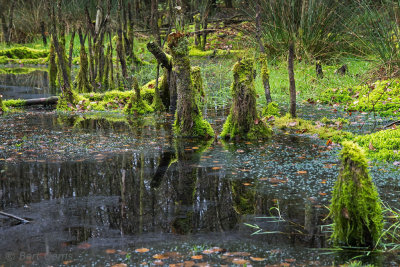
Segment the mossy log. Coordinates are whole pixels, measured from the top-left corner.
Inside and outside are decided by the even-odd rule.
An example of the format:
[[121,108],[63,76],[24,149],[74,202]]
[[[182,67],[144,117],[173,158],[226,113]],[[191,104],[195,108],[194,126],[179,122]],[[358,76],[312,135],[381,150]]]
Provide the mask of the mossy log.
[[172,53],[173,67],[173,72],[176,78],[176,85],[178,98],[177,99],[177,109],[175,114],[174,131],[177,136],[184,137],[201,137],[210,138],[214,136],[214,131],[208,122],[203,119],[202,114],[197,104],[196,95],[191,76],[191,68],[188,54],[189,50],[187,37],[181,33],[173,33],[168,36],[168,45]]
[[334,187],[330,210],[330,214],[333,218],[333,233],[331,237],[335,245],[339,245],[361,247],[374,247],[382,233],[383,225],[383,220],[381,203],[375,186],[368,172],[368,164],[365,152],[359,145],[350,141],[343,142],[343,148],[340,154],[341,160],[341,168],[340,173]]
[[231,90],[233,101],[230,111],[230,113],[224,125],[221,137],[225,139],[237,140],[242,139],[256,139],[267,138],[271,136],[272,131],[258,116],[256,108],[256,93],[254,83],[254,71],[253,67],[254,63],[252,59],[244,58],[236,63],[233,68],[234,81]]
[[0,115],[2,115],[5,111],[6,113],[7,109],[4,104],[2,100],[2,95],[0,95]]

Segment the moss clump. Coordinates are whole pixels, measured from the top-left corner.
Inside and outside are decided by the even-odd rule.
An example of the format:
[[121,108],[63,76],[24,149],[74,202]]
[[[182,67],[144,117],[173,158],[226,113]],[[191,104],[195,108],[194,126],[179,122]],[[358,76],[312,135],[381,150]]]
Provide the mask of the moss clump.
[[368,157],[379,160],[388,161],[400,160],[400,129],[389,129],[366,135],[358,136],[353,140],[368,151]]
[[143,114],[150,113],[154,111],[152,107],[151,107],[141,98],[139,86],[136,78],[134,77],[133,83],[134,91],[132,94],[130,99],[124,110],[125,113],[137,115],[138,114]]
[[278,104],[276,102],[272,102],[268,104],[268,106],[263,109],[262,114],[263,117],[270,116],[280,116],[280,112]]
[[9,107],[21,107],[25,105],[25,100],[21,99],[9,99],[11,100],[7,100],[3,101],[3,103],[6,108]]
[[[85,109],[84,108],[83,102],[84,103],[86,102],[84,98],[85,97],[83,97],[75,92],[76,91],[71,91],[70,94],[67,100],[67,96],[64,94],[59,98],[57,104],[56,109],[62,111],[71,111],[75,109],[77,104],[78,105],[79,105],[79,109]],[[72,99],[72,101],[69,101],[69,99]],[[83,106],[80,108],[81,105]],[[81,103],[80,105],[79,103],[81,102]]]
[[14,74],[18,75],[25,74],[29,74],[33,72],[38,71],[38,69],[36,68],[1,68],[0,70],[0,74]]
[[38,50],[25,47],[13,47],[13,48],[2,50],[0,50],[0,56],[3,56],[12,59],[36,59],[45,58],[49,55],[49,51],[47,50]]
[[234,57],[237,55],[243,54],[244,52],[244,50],[222,50],[220,49],[203,51],[196,47],[191,47],[189,52],[189,56],[192,57],[223,57],[225,58],[230,57]]
[[383,227],[383,220],[381,202],[374,184],[370,176],[367,168],[368,166],[366,156],[364,150],[356,144],[350,141],[342,142],[343,148],[340,154],[341,162],[341,168],[340,173],[334,187],[330,209],[330,214],[333,218],[333,232],[331,237],[336,245],[374,247],[382,233]]
[[2,95],[0,95],[0,115],[8,111],[8,109],[4,104],[2,99]]
[[272,132],[271,130],[258,116],[256,108],[256,94],[254,82],[253,59],[245,58],[237,63],[233,67],[234,79],[231,89],[233,100],[229,115],[224,125],[221,135],[222,138],[234,140],[237,139],[252,139],[267,138],[271,136]]
[[319,138],[324,139],[330,139],[334,142],[338,142],[346,140],[350,140],[354,138],[352,133],[340,130],[340,125],[336,124],[328,126],[320,122],[314,122],[302,119],[297,118],[293,119],[290,115],[291,114],[287,114],[283,117],[279,117],[275,119],[274,125],[278,128],[284,130],[292,129],[299,133],[309,134],[312,135],[317,134]]

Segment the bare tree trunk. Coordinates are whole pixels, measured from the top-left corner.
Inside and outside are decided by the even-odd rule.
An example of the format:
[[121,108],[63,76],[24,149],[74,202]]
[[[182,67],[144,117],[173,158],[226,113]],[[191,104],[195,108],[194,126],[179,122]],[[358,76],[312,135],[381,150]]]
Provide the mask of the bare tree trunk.
[[44,46],[48,47],[47,46],[47,38],[45,32],[45,22],[43,21],[41,21],[41,33]]
[[158,12],[158,0],[151,0],[151,15],[150,24],[154,38],[157,40],[158,45],[162,46],[161,45],[161,40],[159,32],[158,19],[159,19]]
[[292,40],[289,45],[288,65],[288,71],[290,87],[289,86],[290,96],[290,113],[293,118],[297,117],[296,116],[296,90],[294,72],[294,44]]
[[117,13],[118,21],[118,32],[117,46],[116,48],[118,57],[120,61],[123,79],[127,79],[128,75],[127,73],[126,56],[125,58],[126,55],[124,51],[123,41],[122,24],[122,19],[121,15],[122,7],[122,0],[118,0],[118,9]]
[[5,40],[7,45],[10,45],[11,43],[11,38],[13,25],[13,21],[15,6],[16,2],[17,1],[13,0],[10,8],[9,15],[9,21],[7,26],[7,22],[4,16],[3,17],[3,31]]

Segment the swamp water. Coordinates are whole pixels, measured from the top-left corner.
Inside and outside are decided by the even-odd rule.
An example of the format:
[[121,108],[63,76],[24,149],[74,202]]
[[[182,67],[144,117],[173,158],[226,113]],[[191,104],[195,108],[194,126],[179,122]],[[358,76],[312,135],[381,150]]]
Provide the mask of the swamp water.
[[49,85],[49,79],[47,69],[41,68],[3,68],[0,72],[0,95],[3,95],[3,99],[22,99],[45,98],[59,94],[59,90],[50,88]]
[[[109,113],[78,114],[70,115],[48,111],[30,111],[0,117],[0,198],[3,211],[28,219],[30,223],[21,225],[14,219],[0,216],[0,264],[7,266],[30,265],[112,266],[119,263],[130,265],[166,265],[186,262],[187,266],[223,265],[244,264],[258,266],[286,264],[283,266],[327,266],[344,263],[357,256],[365,263],[372,263],[378,266],[398,266],[400,259],[396,253],[372,254],[341,252],[329,250],[328,234],[322,226],[331,222],[322,220],[327,216],[331,190],[338,174],[338,149],[327,149],[325,142],[309,136],[278,132],[269,141],[233,143],[209,142],[196,142],[192,140],[175,140],[171,135],[172,116],[151,116],[138,119]],[[383,201],[398,209],[397,197],[400,189],[399,170],[393,165],[372,163],[371,172]],[[227,112],[208,109],[207,117],[219,133]],[[257,230],[245,223],[259,226],[270,234],[250,235]]]

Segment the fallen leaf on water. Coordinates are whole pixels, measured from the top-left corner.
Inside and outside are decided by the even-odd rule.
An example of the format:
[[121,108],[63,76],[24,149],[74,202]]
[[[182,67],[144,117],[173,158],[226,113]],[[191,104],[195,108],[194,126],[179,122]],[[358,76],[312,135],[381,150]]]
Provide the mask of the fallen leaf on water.
[[82,249],[87,249],[91,247],[92,246],[88,243],[83,243],[77,246],[79,247],[77,248]]
[[328,146],[332,144],[332,140],[330,139],[328,139],[327,143],[326,141],[326,146]]
[[253,261],[259,261],[257,262],[262,261],[266,260],[266,258],[255,257],[251,257],[249,258]]
[[296,259],[285,259],[285,261],[291,263],[296,261]]
[[297,174],[307,174],[307,171],[297,171]]
[[244,259],[238,258],[234,258],[232,261],[232,263],[240,265],[248,264],[250,262]]
[[160,260],[166,259],[170,258],[169,257],[163,254],[156,254],[152,256],[154,257],[152,258]]
[[212,167],[212,170],[219,170],[223,168],[219,166],[218,166],[216,167]]
[[326,180],[322,180],[321,183],[324,184],[328,181]]
[[123,263],[120,263],[112,265],[112,267],[127,267],[127,264]]
[[199,149],[199,147],[192,147],[193,150],[195,150]]
[[184,264],[185,267],[190,267],[195,265],[195,262],[193,261],[185,261]]
[[159,265],[160,266],[164,265],[164,261],[163,263],[161,260],[157,260],[152,263],[155,265]]
[[324,196],[328,195],[327,194],[327,193],[320,192],[319,195]]
[[250,183],[243,183],[244,186],[250,186],[252,184]]
[[242,153],[246,152],[245,151],[241,149],[239,149],[235,152]]
[[136,252],[140,253],[144,253],[149,251],[149,249],[147,248],[139,248],[135,250]]
[[105,253],[106,252],[108,254],[115,254],[116,252],[116,250],[114,249],[106,249]]
[[201,253],[206,254],[211,254],[215,252],[212,250],[205,250]]
[[71,260],[69,261],[63,261],[64,266],[65,265],[68,265],[72,263],[74,261]]
[[201,255],[194,255],[190,258],[197,260],[199,260],[203,258],[203,256]]

